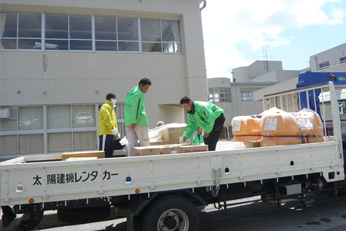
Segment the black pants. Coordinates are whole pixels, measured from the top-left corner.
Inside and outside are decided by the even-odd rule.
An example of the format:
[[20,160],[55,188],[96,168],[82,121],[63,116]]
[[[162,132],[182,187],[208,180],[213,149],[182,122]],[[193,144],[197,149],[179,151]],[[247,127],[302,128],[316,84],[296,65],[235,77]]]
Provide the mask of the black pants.
[[113,157],[113,151],[116,150],[121,150],[124,146],[119,143],[120,139],[114,140],[114,135],[102,135],[100,136],[99,137],[99,149],[100,151],[103,150],[105,151],[105,156],[106,158]]
[[100,145],[99,149],[100,151],[104,150],[106,158],[108,157],[112,157],[113,155],[113,144],[114,136],[112,135],[101,135],[100,137],[99,135],[100,141]]
[[214,126],[212,130],[207,138],[204,138],[204,143],[208,145],[208,149],[209,151],[213,151],[216,149],[216,145],[221,134],[222,130],[225,120],[224,114],[221,114],[215,121]]

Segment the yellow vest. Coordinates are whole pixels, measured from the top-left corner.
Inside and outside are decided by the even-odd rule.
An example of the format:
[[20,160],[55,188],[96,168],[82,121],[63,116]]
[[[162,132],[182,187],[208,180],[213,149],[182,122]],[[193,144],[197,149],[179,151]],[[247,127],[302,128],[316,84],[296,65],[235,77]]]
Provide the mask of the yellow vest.
[[98,114],[98,135],[113,135],[112,128],[113,127],[114,127],[118,130],[117,122],[116,118],[116,114],[113,108],[113,107],[112,103],[108,100],[106,100],[104,104],[101,107]]

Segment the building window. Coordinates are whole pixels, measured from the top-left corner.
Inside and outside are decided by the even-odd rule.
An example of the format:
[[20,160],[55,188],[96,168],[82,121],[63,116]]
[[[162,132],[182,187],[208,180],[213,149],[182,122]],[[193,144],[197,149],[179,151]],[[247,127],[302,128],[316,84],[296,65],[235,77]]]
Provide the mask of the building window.
[[[179,21],[173,20],[149,19],[129,18],[110,16],[76,15],[35,13],[6,13],[0,13],[0,31],[0,49],[25,49],[48,50],[94,51],[129,52],[148,52],[171,53],[182,53],[180,29]],[[42,34],[42,25],[45,25],[43,30]]]
[[0,136],[0,155],[13,155],[17,154],[17,146],[18,148],[17,141],[17,135],[8,135],[6,136]]
[[92,50],[92,31],[91,16],[70,16],[69,21],[69,28],[70,50]]
[[72,108],[73,124],[73,128],[91,127],[95,127],[96,126],[95,111],[93,106],[85,105],[74,105]]
[[329,67],[330,65],[329,61],[324,62],[319,64],[319,69],[324,69]]
[[[0,107],[0,155],[14,155],[21,154],[65,152],[69,151],[96,150],[98,142],[97,129],[97,116],[98,110],[101,105],[47,105],[49,106],[15,107]],[[124,116],[124,103],[117,103],[115,109],[117,117],[118,127],[120,133],[125,135]]]
[[19,107],[18,110],[18,130],[39,130],[43,129],[43,108],[41,107]]
[[100,17],[96,16],[95,19],[95,46],[96,44],[95,50],[98,51],[117,51],[117,32],[116,34],[117,29],[116,18],[114,17]]
[[209,102],[231,102],[231,99],[230,88],[209,88],[209,94],[208,96]]
[[142,39],[142,51],[145,52],[162,52],[161,39],[161,31],[160,20],[148,19],[144,19],[142,20],[141,21],[141,27],[142,35],[141,33]]
[[244,101],[253,101],[253,92],[251,91],[242,91],[241,94],[241,100]]
[[48,50],[69,50],[69,34],[68,15],[51,15],[47,14],[45,17],[45,49]]
[[0,47],[2,49],[37,49],[36,44],[41,42],[41,14],[27,13],[0,13],[0,28],[5,28],[0,31],[1,42]]
[[18,24],[17,26],[18,17],[17,13],[0,13],[0,28],[4,27],[3,32],[1,29],[0,32],[1,41],[0,48],[3,49],[17,49],[17,38],[18,32],[17,34]]
[[[48,151],[49,153],[58,152],[72,151],[72,133],[70,132],[61,132],[59,133],[50,133],[49,132],[47,141]],[[63,144],[65,145],[60,145]]]
[[162,32],[162,46],[163,52],[167,52],[180,53],[182,52],[181,42],[180,31],[179,22],[177,21],[173,21],[161,20]]
[[181,52],[181,45],[179,23],[176,21],[159,20],[151,19],[141,19],[142,43],[142,52]]
[[23,135],[19,135],[19,139],[18,137],[19,143],[19,154],[42,153],[44,152],[44,141],[43,134],[31,134],[25,135],[27,134]]
[[346,56],[341,58],[340,59],[340,64],[341,64],[346,62]]
[[119,18],[117,19],[118,23],[118,40],[119,38],[118,47],[118,51],[139,51],[139,42],[138,33],[139,35],[138,28],[138,20],[135,18]]
[[36,106],[0,108],[5,113],[1,114],[0,123],[0,155],[32,154],[60,152],[68,151],[97,150],[97,141],[96,112],[97,105],[55,105],[53,106]]

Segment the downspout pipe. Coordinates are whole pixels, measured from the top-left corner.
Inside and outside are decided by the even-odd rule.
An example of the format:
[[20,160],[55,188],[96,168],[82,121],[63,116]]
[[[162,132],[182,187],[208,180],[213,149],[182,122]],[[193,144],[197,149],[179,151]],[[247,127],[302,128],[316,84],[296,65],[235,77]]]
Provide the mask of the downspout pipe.
[[206,0],[203,0],[203,4],[201,8],[200,6],[200,11],[201,11],[205,8],[207,4]]

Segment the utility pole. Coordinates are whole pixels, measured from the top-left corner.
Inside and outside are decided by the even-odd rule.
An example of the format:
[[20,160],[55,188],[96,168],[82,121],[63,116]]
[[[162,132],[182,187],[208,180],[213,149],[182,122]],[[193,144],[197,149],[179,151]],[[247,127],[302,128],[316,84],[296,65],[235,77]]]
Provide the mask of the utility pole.
[[268,72],[269,72],[269,68],[267,56],[267,51],[266,49],[267,45],[263,45],[265,46],[262,46],[263,58],[265,62],[264,63],[264,69]]

